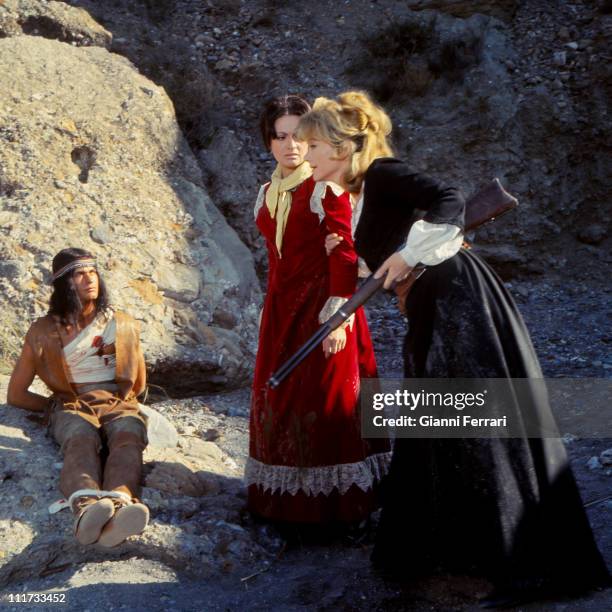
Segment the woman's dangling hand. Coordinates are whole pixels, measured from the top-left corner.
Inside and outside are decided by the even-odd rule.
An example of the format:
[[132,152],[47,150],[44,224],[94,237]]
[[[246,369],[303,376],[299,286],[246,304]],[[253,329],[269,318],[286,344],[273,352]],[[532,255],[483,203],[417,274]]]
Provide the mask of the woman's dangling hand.
[[341,327],[331,332],[323,341],[322,346],[326,358],[333,354],[335,354],[342,350],[346,345],[346,333],[345,328]]
[[375,273],[375,278],[380,278],[386,275],[386,278],[384,284],[384,289],[390,289],[394,282],[398,282],[406,278],[412,270],[412,266],[408,265],[400,253],[394,253],[384,262]]
[[344,238],[336,233],[331,233],[326,236],[325,241],[325,249],[328,257],[334,249]]

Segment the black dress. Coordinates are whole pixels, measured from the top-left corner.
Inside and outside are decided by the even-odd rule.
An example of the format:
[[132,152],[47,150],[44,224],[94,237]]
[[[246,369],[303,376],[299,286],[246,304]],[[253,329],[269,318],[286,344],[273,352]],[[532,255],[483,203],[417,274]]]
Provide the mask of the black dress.
[[[373,554],[373,563],[407,579],[440,569],[484,575],[500,587],[547,587],[567,593],[609,584],[610,576],[596,545],[562,441],[557,438],[476,438],[472,439],[397,439],[390,471],[383,485],[383,510]],[[514,301],[495,272],[475,254],[463,249],[439,265],[429,267],[415,284],[407,302],[408,332],[403,346],[406,378],[543,378],[530,337]],[[373,271],[404,241],[411,223],[425,212],[425,221],[463,225],[464,200],[458,190],[440,187],[434,180],[412,172],[405,162],[388,158],[374,161],[366,173],[363,209],[356,232],[356,249]],[[550,407],[545,399],[534,397],[528,408],[549,419]],[[527,409],[524,405],[515,405],[517,412]]]

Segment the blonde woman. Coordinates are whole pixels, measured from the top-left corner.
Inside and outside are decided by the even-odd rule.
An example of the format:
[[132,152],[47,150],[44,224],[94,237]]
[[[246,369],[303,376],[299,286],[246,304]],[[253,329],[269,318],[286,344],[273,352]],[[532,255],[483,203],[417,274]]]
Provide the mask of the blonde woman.
[[[407,302],[408,329],[403,347],[406,378],[543,378],[539,363],[520,313],[498,276],[483,260],[461,246],[465,203],[459,191],[415,171],[407,163],[393,158],[388,140],[392,125],[386,113],[363,92],[346,92],[334,100],[318,98],[311,111],[300,119],[299,137],[307,139],[314,180],[332,182],[353,195],[356,216],[355,249],[376,276],[386,275],[385,288],[406,276],[419,261],[428,268],[415,284]],[[398,439],[384,489],[383,508],[373,559],[376,566],[407,578],[439,569],[474,572],[488,576],[496,588],[480,605],[496,607],[539,597],[544,592],[575,592],[608,583],[609,574],[595,543],[563,445],[559,439],[532,439],[524,438],[472,439]],[[523,419],[527,410],[551,420],[549,404],[534,396],[529,407],[515,403],[515,416]]]

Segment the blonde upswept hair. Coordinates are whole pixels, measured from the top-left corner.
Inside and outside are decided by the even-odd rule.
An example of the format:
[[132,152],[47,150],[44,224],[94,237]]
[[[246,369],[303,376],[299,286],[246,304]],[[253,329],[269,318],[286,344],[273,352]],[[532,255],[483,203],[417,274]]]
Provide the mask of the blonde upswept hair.
[[312,110],[301,117],[298,129],[298,138],[305,140],[313,138],[327,142],[336,148],[338,158],[343,159],[348,155],[350,159],[349,168],[344,178],[350,192],[356,193],[360,192],[364,175],[371,162],[376,158],[394,156],[388,138],[392,129],[391,120],[382,108],[375,104],[365,91],[348,91],[338,96],[337,100],[320,97],[315,100]]

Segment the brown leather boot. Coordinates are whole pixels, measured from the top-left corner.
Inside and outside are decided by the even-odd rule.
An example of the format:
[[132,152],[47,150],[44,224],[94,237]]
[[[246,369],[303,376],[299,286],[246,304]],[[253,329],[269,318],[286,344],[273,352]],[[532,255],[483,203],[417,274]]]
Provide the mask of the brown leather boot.
[[115,510],[115,506],[111,499],[105,498],[99,500],[93,497],[79,497],[73,504],[73,512],[76,517],[74,525],[74,533],[77,539],[81,544],[86,545],[95,543],[99,538],[105,525],[110,521],[114,514]]
[[140,482],[142,470],[142,455],[145,445],[140,436],[132,432],[124,431],[117,431],[108,439],[109,453],[104,470],[104,478],[103,485],[105,490],[121,491],[130,495],[135,503],[126,503],[115,499],[116,510],[113,517],[104,528],[98,541],[100,545],[107,547],[114,547],[124,541],[127,537],[140,534],[148,524],[150,510],[136,499],[140,492]]
[[116,431],[108,441],[109,454],[104,468],[103,489],[108,490],[116,490],[129,494],[132,498],[140,495],[140,483],[142,471],[142,456],[145,445],[141,438],[136,434],[128,431]]
[[107,547],[114,547],[125,541],[129,537],[133,535],[138,535],[143,532],[147,525],[149,520],[149,510],[143,503],[129,503],[125,505],[121,502],[116,501],[116,505],[122,506],[116,510],[114,515],[104,528],[98,539],[98,544]]
[[60,490],[67,499],[73,492],[82,489],[100,489],[101,472],[99,452],[100,442],[96,436],[80,435],[68,439],[63,446],[63,465],[60,477]]

